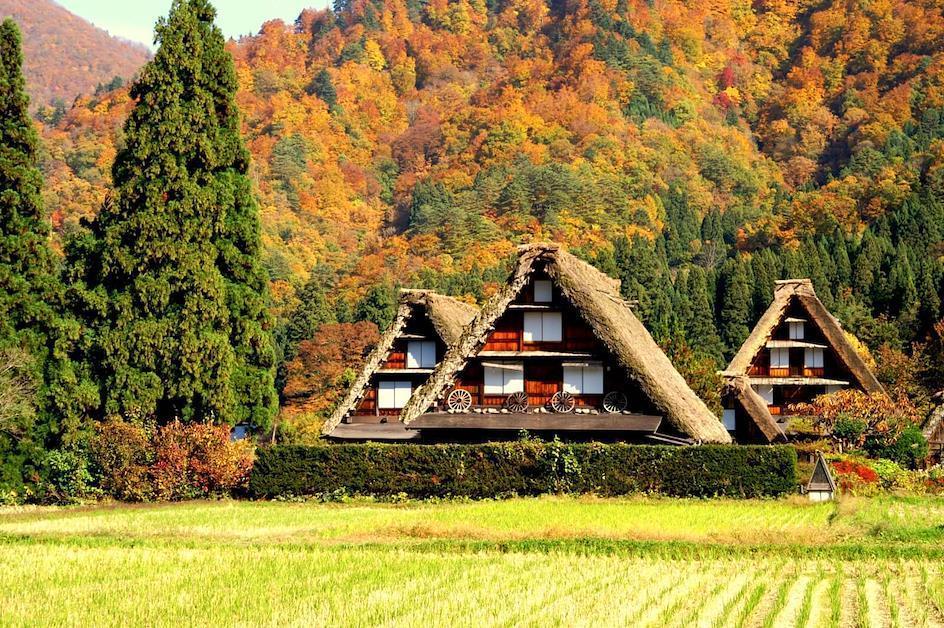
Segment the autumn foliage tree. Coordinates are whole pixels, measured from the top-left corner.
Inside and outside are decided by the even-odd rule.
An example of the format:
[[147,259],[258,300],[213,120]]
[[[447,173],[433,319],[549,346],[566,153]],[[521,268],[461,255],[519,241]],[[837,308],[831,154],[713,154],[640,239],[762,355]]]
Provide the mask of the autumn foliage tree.
[[296,357],[287,365],[288,376],[285,388],[285,395],[291,407],[303,407],[309,411],[321,413],[333,406],[337,399],[346,373],[357,372],[368,352],[375,346],[379,339],[377,327],[372,323],[363,321],[356,323],[334,323],[322,325],[314,337],[299,344]]

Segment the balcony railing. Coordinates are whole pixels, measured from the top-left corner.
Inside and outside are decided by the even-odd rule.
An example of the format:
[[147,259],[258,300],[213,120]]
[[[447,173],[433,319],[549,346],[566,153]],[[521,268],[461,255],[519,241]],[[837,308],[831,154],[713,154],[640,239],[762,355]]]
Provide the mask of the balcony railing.
[[790,377],[823,377],[825,373],[824,367],[808,367],[802,366],[781,368],[754,366],[749,370],[749,376],[754,377],[769,377],[773,378]]

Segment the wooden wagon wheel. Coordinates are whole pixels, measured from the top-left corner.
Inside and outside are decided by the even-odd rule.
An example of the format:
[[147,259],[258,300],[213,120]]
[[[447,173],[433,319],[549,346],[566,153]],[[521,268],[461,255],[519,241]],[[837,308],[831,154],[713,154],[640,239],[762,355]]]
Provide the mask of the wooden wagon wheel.
[[568,413],[574,410],[576,403],[574,397],[569,393],[565,391],[559,391],[551,398],[550,403],[552,410],[558,413]]
[[467,411],[471,408],[472,402],[472,395],[466,390],[457,388],[450,392],[447,398],[447,406],[450,411],[462,413]]
[[603,403],[603,408],[606,412],[617,413],[624,411],[629,403],[626,396],[622,391],[611,391],[604,396]]
[[508,395],[505,401],[505,408],[511,412],[518,413],[522,413],[526,411],[528,407],[528,397],[526,393],[522,392],[516,392]]

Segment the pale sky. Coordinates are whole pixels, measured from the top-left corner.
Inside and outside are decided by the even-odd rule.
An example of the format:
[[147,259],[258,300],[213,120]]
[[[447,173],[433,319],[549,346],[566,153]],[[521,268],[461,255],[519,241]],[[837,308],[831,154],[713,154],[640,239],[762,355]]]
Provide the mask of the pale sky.
[[[158,18],[168,12],[172,0],[55,0],[73,13],[84,18],[113,35],[152,46],[153,40],[153,27]],[[323,8],[328,5],[326,0],[213,0],[218,14],[217,23],[228,38],[256,33],[264,22],[271,19],[280,18],[289,23],[293,22],[304,8],[313,7]]]

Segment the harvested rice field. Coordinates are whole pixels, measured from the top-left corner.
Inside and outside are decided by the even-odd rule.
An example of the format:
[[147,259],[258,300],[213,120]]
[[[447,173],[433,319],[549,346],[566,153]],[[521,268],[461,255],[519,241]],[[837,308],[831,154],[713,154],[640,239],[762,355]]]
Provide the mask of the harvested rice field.
[[927,498],[862,498],[818,505],[795,499],[776,501],[679,500],[650,498],[607,499],[550,497],[501,501],[382,504],[362,501],[339,504],[252,502],[198,502],[169,505],[0,510],[0,625],[421,625],[920,626],[944,626],[944,501]]

